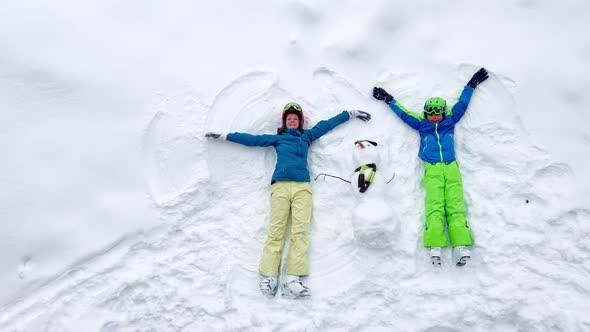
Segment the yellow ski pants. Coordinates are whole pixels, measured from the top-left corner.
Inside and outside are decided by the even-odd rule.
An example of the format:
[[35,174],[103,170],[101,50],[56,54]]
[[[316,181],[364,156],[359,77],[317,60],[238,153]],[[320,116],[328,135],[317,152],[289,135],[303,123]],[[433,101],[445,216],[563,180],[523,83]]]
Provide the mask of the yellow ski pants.
[[259,269],[260,274],[266,276],[278,276],[281,263],[282,253],[286,239],[288,219],[290,212],[292,221],[290,245],[286,265],[286,274],[303,276],[309,274],[308,267],[308,235],[312,212],[312,195],[310,182],[278,181],[272,184],[270,224],[266,241],[261,258]]

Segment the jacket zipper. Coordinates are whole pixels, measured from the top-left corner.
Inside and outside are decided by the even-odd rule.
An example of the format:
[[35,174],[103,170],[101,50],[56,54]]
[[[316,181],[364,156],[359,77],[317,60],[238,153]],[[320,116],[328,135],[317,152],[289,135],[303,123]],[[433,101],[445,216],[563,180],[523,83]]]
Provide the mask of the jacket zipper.
[[438,123],[436,123],[435,126],[435,131],[437,138],[437,142],[439,146],[439,150],[441,161],[442,162],[444,162],[444,160],[442,152],[442,146],[440,142],[440,137],[438,133]]

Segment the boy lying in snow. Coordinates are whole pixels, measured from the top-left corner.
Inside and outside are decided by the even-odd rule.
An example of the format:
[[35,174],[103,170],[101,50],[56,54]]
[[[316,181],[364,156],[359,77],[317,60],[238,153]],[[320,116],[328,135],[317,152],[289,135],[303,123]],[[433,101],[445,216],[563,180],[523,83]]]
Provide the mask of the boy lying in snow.
[[464,88],[457,102],[451,110],[447,110],[445,99],[437,97],[430,98],[425,102],[423,115],[418,116],[410,112],[399,103],[391,94],[379,87],[374,87],[373,92],[374,99],[382,100],[407,124],[414,129],[419,131],[421,139],[420,149],[418,155],[425,163],[425,171],[423,183],[426,191],[426,218],[424,232],[424,246],[430,249],[431,261],[434,266],[441,266],[441,249],[449,244],[445,232],[445,215],[448,226],[448,232],[451,244],[454,249],[454,260],[457,266],[464,266],[470,257],[469,247],[474,244],[466,221],[461,173],[455,159],[454,138],[454,128],[466,111],[475,88],[489,77],[485,68],[481,68],[473,76]]

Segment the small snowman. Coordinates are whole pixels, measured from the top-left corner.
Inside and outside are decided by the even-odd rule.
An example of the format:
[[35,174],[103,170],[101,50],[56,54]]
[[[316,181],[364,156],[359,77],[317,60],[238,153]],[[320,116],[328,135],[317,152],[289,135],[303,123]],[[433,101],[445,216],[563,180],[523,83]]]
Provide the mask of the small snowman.
[[359,245],[372,249],[385,249],[390,247],[400,223],[398,215],[392,207],[393,203],[392,199],[388,194],[388,184],[393,177],[390,173],[388,177],[382,168],[378,143],[370,140],[359,140],[354,143],[353,160],[356,167],[350,181],[356,202],[352,217],[352,222],[355,238]]

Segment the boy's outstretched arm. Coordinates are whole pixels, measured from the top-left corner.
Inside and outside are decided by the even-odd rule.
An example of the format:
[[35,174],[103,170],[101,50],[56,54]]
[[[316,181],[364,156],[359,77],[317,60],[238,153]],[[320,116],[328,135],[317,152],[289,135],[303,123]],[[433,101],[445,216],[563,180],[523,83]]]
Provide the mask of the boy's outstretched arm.
[[409,111],[395,100],[393,96],[383,89],[379,87],[373,87],[373,97],[379,100],[383,100],[394,112],[403,121],[411,127],[417,130],[419,129],[421,119],[413,113]]
[[489,77],[486,69],[482,67],[482,68],[475,73],[465,86],[457,103],[453,106],[452,111],[452,117],[455,122],[459,121],[465,113],[475,88]]

